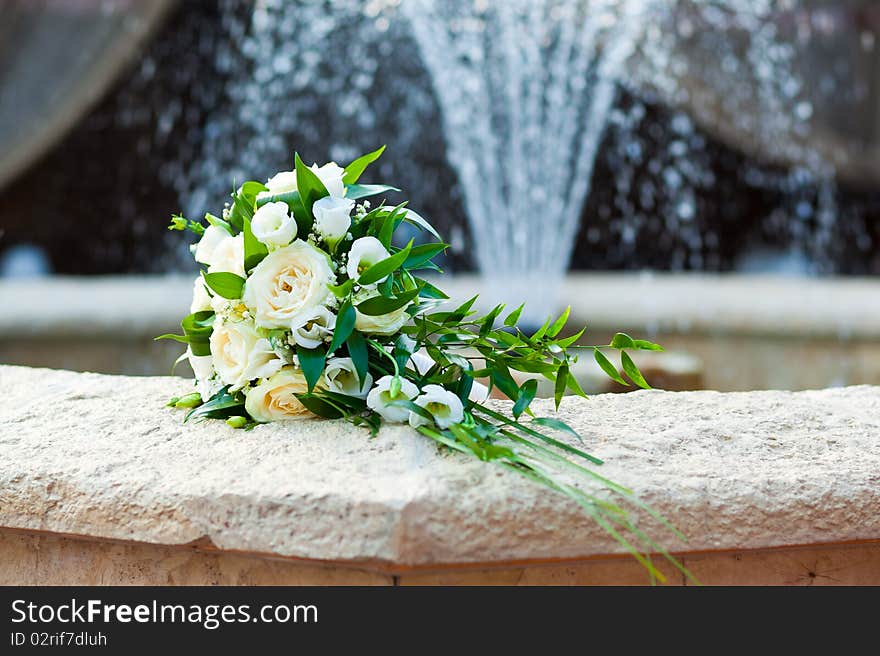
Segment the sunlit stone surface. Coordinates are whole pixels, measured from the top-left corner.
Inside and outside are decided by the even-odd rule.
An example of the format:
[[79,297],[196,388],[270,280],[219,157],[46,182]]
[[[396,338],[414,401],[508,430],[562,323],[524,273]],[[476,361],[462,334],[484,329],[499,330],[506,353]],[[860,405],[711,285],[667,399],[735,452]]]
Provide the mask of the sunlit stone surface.
[[[183,426],[181,413],[162,407],[168,396],[188,390],[187,382],[177,378],[134,378],[0,366],[0,528],[174,547],[194,544],[205,549],[320,561],[330,565],[391,572],[430,571],[448,566],[563,561],[620,554],[620,547],[567,502],[515,475],[465,457],[442,453],[424,438],[403,427],[385,428],[376,440],[347,424],[317,420],[236,431],[217,421]],[[664,536],[664,545],[685,552],[831,544],[880,539],[880,389],[868,386],[811,392],[689,393],[647,392],[566,400],[559,416],[581,430],[588,449],[606,460],[601,473],[634,489],[690,537],[688,545]],[[537,414],[550,413],[550,403],[537,401]],[[658,527],[645,524],[658,537]]]

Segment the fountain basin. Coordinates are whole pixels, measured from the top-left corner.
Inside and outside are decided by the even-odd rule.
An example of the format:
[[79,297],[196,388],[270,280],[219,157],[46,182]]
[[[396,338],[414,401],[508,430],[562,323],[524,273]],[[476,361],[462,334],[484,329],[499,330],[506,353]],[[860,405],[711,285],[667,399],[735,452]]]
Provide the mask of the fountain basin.
[[[308,420],[235,431],[219,421],[183,426],[181,412],[162,407],[166,398],[189,388],[182,379],[167,377],[127,377],[0,366],[0,451],[0,584],[160,583],[648,583],[648,575],[574,505],[512,473],[458,454],[444,453],[406,426],[385,427],[376,439],[344,422]],[[880,583],[880,422],[880,388],[864,386],[811,392],[683,393],[652,391],[567,400],[558,415],[582,433],[588,449],[606,459],[601,473],[631,488],[690,537],[685,545],[651,524],[641,524],[675,552],[704,583]],[[535,407],[539,414],[552,412],[550,400],[538,400]],[[673,584],[685,582],[664,566]]]
[[[576,273],[565,278],[560,296],[572,304],[572,324],[587,323],[590,343],[606,343],[616,329],[660,342],[674,354],[652,359],[659,371],[672,369],[679,387],[701,387],[726,391],[757,389],[805,389],[852,384],[880,384],[880,282],[867,278],[793,278],[728,274],[678,274]],[[179,353],[178,344],[151,341],[155,335],[175,330],[188,310],[192,279],[181,276],[119,276],[98,278],[53,277],[27,280],[6,280],[0,283],[0,306],[9,309],[0,315],[0,363],[141,375],[167,374]],[[456,301],[480,292],[480,281],[472,276],[444,277],[442,284]],[[584,366],[582,378],[594,392],[603,390],[593,368]],[[698,364],[699,377],[693,377],[695,360]]]

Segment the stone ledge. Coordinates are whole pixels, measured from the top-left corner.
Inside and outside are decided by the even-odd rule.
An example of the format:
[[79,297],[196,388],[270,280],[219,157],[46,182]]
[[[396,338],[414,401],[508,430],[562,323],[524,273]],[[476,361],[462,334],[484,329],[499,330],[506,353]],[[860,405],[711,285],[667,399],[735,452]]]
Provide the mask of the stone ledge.
[[[132,378],[19,367],[0,367],[0,527],[162,545],[206,544],[218,550],[366,566],[387,571],[436,568],[441,565],[573,560],[621,553],[619,547],[569,503],[515,475],[456,454],[442,454],[428,441],[404,427],[386,428],[376,440],[344,423],[315,420],[235,432],[220,421],[183,426],[180,413],[162,407],[168,396],[188,389],[188,382],[178,378]],[[581,431],[590,450],[608,461],[601,473],[631,487],[690,537],[688,545],[667,543],[679,552],[738,550],[880,539],[880,387],[854,387],[811,392],[675,393],[654,391],[566,400],[559,415]],[[536,411],[547,414],[551,403],[538,400]]]

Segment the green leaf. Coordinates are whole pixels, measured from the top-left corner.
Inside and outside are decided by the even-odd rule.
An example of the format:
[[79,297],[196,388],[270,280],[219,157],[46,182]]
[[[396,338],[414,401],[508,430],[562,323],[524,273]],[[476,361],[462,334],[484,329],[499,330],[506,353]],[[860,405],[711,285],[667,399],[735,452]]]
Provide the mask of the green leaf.
[[440,242],[442,238],[433,226],[425,219],[413,210],[407,208],[405,211],[404,221],[412,224],[427,232]]
[[244,414],[244,398],[239,394],[229,394],[228,387],[224,387],[205,403],[194,409],[187,414],[184,421],[210,419],[224,419],[231,416]]
[[367,285],[377,282],[399,268],[408,257],[414,241],[410,240],[406,247],[393,255],[373,265],[364,271],[358,278],[358,283],[362,285]]
[[350,279],[339,285],[329,285],[328,287],[333,294],[338,298],[344,298],[348,296],[353,288],[354,281]]
[[624,333],[616,333],[613,338],[609,346],[616,349],[636,348],[635,341],[628,335]]
[[625,351],[621,351],[621,363],[623,368],[627,375],[635,384],[644,389],[652,389],[645,379],[636,365]]
[[350,300],[346,299],[339,308],[334,334],[328,352],[333,353],[346,342],[354,329],[356,318],[356,313],[351,304]]
[[403,264],[403,268],[411,270],[418,269],[427,263],[434,257],[448,248],[448,244],[440,243],[430,243],[418,245],[412,248],[409,255]]
[[664,351],[664,349],[661,345],[645,340],[637,339],[633,340],[635,347],[640,350],[655,351]]
[[416,289],[401,293],[395,298],[386,298],[382,296],[377,296],[367,299],[356,306],[357,310],[365,315],[374,316],[380,316],[394,311],[406,305],[419,295],[420,287]]
[[416,281],[420,286],[421,291],[419,295],[425,298],[444,300],[449,298],[447,294],[438,288],[426,281],[417,278]]
[[355,330],[351,332],[346,342],[350,356],[357,372],[359,381],[363,382],[365,380],[369,365],[367,344],[362,334]]
[[384,145],[378,149],[370,153],[363,155],[352,161],[349,165],[345,167],[345,173],[342,179],[345,185],[352,185],[356,183],[359,178],[368,166],[379,158],[387,147]]
[[312,208],[314,202],[321,198],[328,196],[329,194],[324,185],[315,173],[303,163],[298,154],[295,154],[295,168],[297,180],[297,189],[302,203],[309,216],[313,217]]
[[254,236],[251,227],[251,220],[246,217],[243,220],[244,267],[245,271],[250,271],[255,267],[268,255],[268,248]]
[[228,299],[240,299],[242,295],[245,279],[235,274],[227,272],[204,273],[204,279],[209,288],[222,297]]
[[567,384],[567,388],[576,395],[586,399],[588,397],[581,387],[577,379],[569,369]]
[[563,421],[553,418],[547,418],[539,417],[534,419],[533,419],[531,423],[571,434],[581,442],[583,443],[582,436],[576,431]]
[[555,407],[558,409],[561,403],[565,390],[569,372],[569,367],[566,365],[562,365],[557,371],[554,389],[554,395]]
[[609,378],[624,386],[629,386],[625,379],[623,379],[618,370],[611,362],[598,348],[594,348],[594,356],[596,361]]
[[345,197],[354,200],[370,197],[389,191],[398,193],[401,189],[388,185],[366,184],[353,184],[347,186]]
[[568,306],[563,313],[546,331],[546,335],[551,338],[555,338],[566,324],[571,311],[571,306]]
[[538,381],[533,378],[524,382],[519,389],[519,394],[512,410],[514,417],[518,419],[521,414],[527,409],[537,393]]
[[203,311],[188,315],[180,322],[185,335],[164,334],[155,338],[156,340],[165,339],[171,339],[175,341],[188,344],[193,355],[200,356],[210,355],[210,338],[213,328],[214,313],[210,311]]
[[330,419],[338,419],[343,417],[347,414],[335,404],[328,400],[311,393],[306,394],[296,394],[298,400],[310,411],[314,414],[323,418]]
[[308,392],[311,393],[317,383],[320,379],[324,369],[327,353],[323,348],[308,349],[301,346],[297,346],[297,355],[299,364],[308,385]]
[[519,319],[520,316],[524,308],[524,304],[522,304],[513,311],[505,318],[504,322],[504,326],[509,327],[514,327]]

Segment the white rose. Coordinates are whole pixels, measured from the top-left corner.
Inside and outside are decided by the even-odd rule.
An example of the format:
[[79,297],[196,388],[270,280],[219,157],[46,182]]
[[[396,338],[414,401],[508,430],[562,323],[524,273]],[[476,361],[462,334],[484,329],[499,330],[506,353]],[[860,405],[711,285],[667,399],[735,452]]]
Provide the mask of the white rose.
[[401,387],[397,395],[392,396],[390,391],[393,375],[380,378],[367,396],[366,402],[368,407],[376,412],[389,422],[402,422],[407,421],[410,412],[407,408],[389,405],[395,401],[415,399],[419,395],[419,391],[415,384],[404,378],[400,379]]
[[297,191],[297,181],[295,171],[285,171],[278,173],[274,176],[268,179],[266,184],[267,190],[260,192],[257,196],[258,199],[269,197],[287,192]]
[[214,368],[221,380],[230,386],[231,392],[240,389],[252,380],[270,376],[279,370],[284,364],[274,351],[268,339],[260,337],[251,321],[241,321],[215,320],[212,333],[209,341]]
[[222,228],[213,225],[209,225],[195,247],[194,254],[194,259],[201,264],[211,265],[213,253],[222,241],[231,236],[227,231]]
[[354,200],[329,196],[317,200],[313,205],[313,213],[315,217],[315,228],[328,244],[336,244],[345,236],[351,225],[350,213],[354,207]]
[[254,311],[257,325],[266,328],[286,328],[292,330],[301,326],[316,315],[319,308],[325,305],[331,294],[328,285],[335,284],[335,278],[326,254],[307,242],[298,239],[291,244],[273,251],[256,266],[247,280],[243,296],[246,305]]
[[[463,418],[463,406],[458,396],[439,385],[431,384],[424,387],[421,394],[414,402],[431,413],[438,427],[444,429],[454,424],[461,422]],[[411,426],[416,427],[430,423],[427,419],[415,413],[411,412],[409,416],[409,422]]]
[[246,410],[255,421],[264,423],[266,422],[305,418],[314,416],[299,400],[296,395],[308,392],[308,384],[301,372],[290,367],[285,367],[247,392],[245,403]]
[[323,343],[325,337],[332,336],[336,323],[336,315],[327,308],[322,306],[316,309],[315,313],[306,321],[300,326],[292,330],[292,337],[295,343],[300,346],[311,349],[317,347]]
[[[431,357],[421,352],[416,352],[411,355],[411,360],[416,370],[420,375],[424,375],[434,366],[435,362]],[[487,386],[477,381],[473,381],[471,390],[467,398],[471,401],[480,403],[488,399],[489,395],[489,390]]]
[[[355,306],[356,316],[355,328],[359,331],[366,334],[381,335],[392,335],[398,332],[401,328],[410,318],[406,311],[407,308],[410,304],[404,306],[386,314],[373,316],[361,313]],[[362,293],[355,296],[355,302],[359,303],[370,298],[378,296],[378,291],[365,294]]]
[[345,173],[343,168],[334,162],[330,162],[320,167],[314,163],[310,168],[320,180],[328,192],[331,197],[340,197],[344,196],[345,190],[344,184],[342,179]]
[[243,234],[240,233],[235,236],[227,236],[218,244],[211,255],[208,270],[209,273],[220,272],[227,272],[235,274],[241,277],[245,277],[244,264],[244,253]]
[[373,377],[367,372],[364,381],[360,381],[352,359],[347,357],[339,358],[332,358],[327,361],[324,372],[325,383],[328,390],[353,397],[362,398],[366,397],[373,383]]
[[297,233],[297,226],[296,222],[289,212],[288,204],[281,202],[270,202],[257,209],[251,222],[251,229],[257,240],[270,247],[286,246],[294,239]]
[[[353,242],[349,253],[346,268],[349,278],[356,280],[362,273],[373,265],[389,257],[390,254],[376,237],[368,236],[357,239]],[[384,278],[368,286],[372,287],[384,280]]]
[[190,313],[212,310],[212,298],[209,294],[205,286],[203,276],[199,276],[195,278],[193,285],[193,295],[190,307]]

